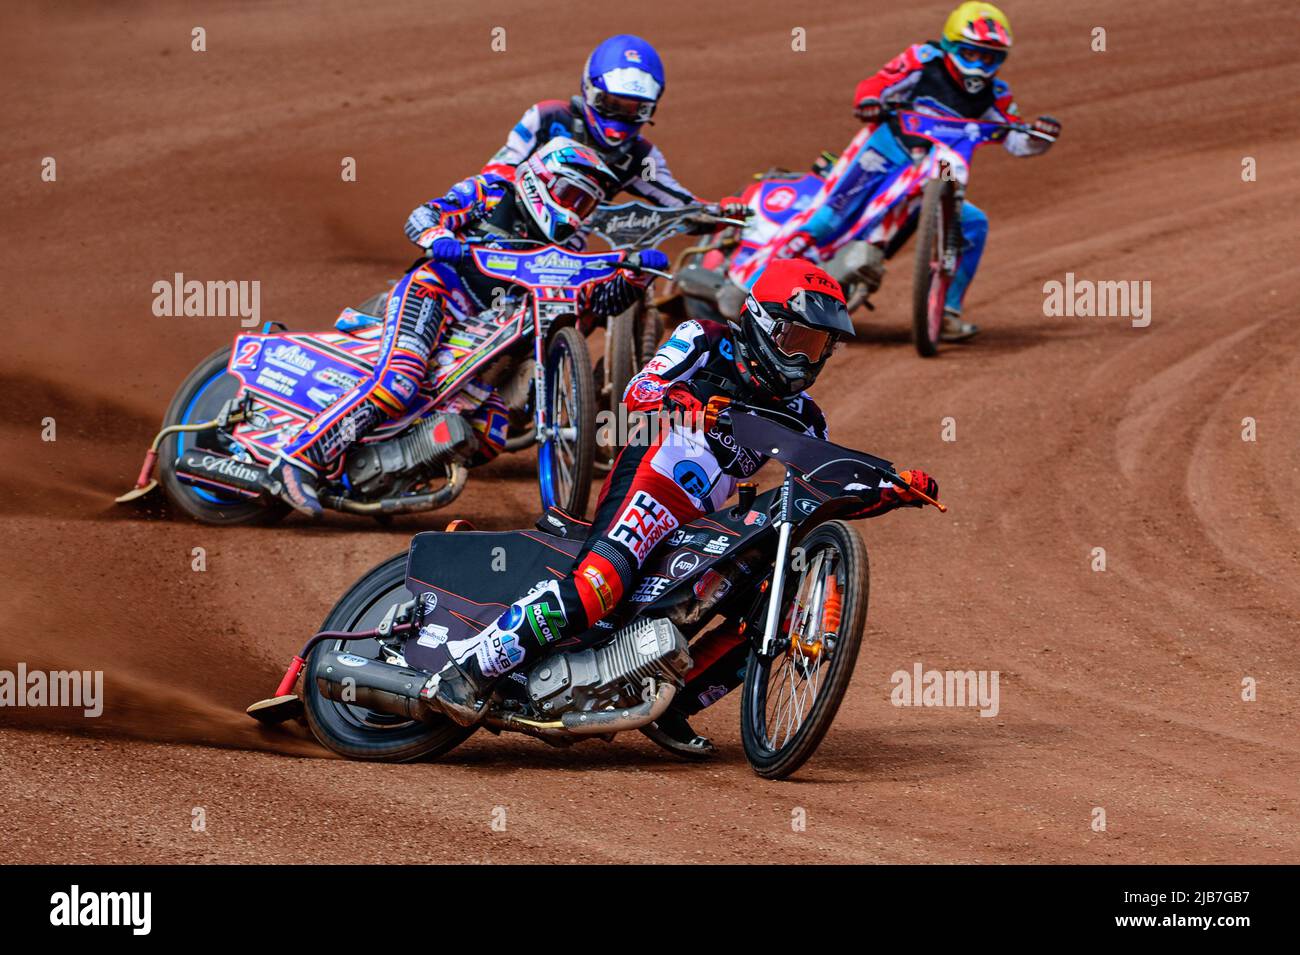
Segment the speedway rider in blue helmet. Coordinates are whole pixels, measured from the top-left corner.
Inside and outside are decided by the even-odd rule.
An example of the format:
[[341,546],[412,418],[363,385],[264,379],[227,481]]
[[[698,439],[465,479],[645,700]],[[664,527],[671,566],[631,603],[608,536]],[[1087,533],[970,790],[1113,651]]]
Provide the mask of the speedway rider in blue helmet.
[[[553,137],[566,137],[593,148],[619,180],[610,198],[624,190],[655,206],[669,208],[702,201],[675,180],[661,151],[640,133],[643,126],[651,122],[665,87],[664,67],[658,54],[648,41],[632,35],[616,35],[601,42],[589,56],[583,70],[580,95],[567,100],[543,100],[528,108],[509,134],[505,144],[482,170],[513,180],[515,167]],[[744,215],[743,204],[723,205],[723,215]]]

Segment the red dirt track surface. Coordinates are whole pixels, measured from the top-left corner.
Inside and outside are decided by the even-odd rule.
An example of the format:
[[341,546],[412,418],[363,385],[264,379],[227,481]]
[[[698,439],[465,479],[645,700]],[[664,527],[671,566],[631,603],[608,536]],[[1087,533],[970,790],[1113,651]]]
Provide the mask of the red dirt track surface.
[[[612,3],[557,17],[561,4],[6,4],[0,36],[7,77],[0,165],[6,303],[0,381],[0,669],[103,669],[107,704],[99,720],[56,709],[0,709],[0,862],[1300,862],[1297,641],[1300,637],[1300,292],[1294,7],[1283,2],[1006,2],[1018,43],[1005,71],[1025,114],[1060,116],[1065,134],[1048,157],[1018,161],[993,148],[977,155],[970,196],[990,214],[993,230],[968,310],[986,331],[975,343],[922,361],[906,340],[911,258],[896,259],[874,312],[816,387],[837,440],[934,473],[951,513],[905,511],[859,525],[872,555],[871,612],[853,685],[824,745],[792,782],[762,781],[744,762],[735,694],[697,721],[722,749],[710,765],[678,764],[636,733],[559,751],[524,737],[478,735],[439,764],[369,765],[333,759],[302,730],[263,732],[241,712],[273,689],[285,664],[340,594],[371,565],[403,549],[411,532],[460,516],[494,529],[532,523],[537,505],[531,455],[479,471],[447,512],[382,528],[363,518],[226,531],[111,504],[130,485],[172,391],[192,366],[239,331],[237,318],[155,318],[152,283],[172,278],[260,280],[262,318],[321,329],[414,258],[400,228],[411,208],[479,168],[532,100],[570,95],[588,49],[611,32],[640,32],[660,47],[670,78],[653,134],[688,187],[717,198],[772,164],[798,168],[853,136],[852,86],[909,43],[936,36],[948,3],[703,4],[666,0],[634,13]],[[1042,285],[1069,272],[1093,280],[1150,280],[1154,310],[1150,328],[1119,318],[1044,318]],[[924,667],[1001,671],[1001,711],[892,707],[890,673]],[[207,53],[190,51],[192,27],[207,29]],[[1244,156],[1258,160],[1258,182],[1241,181]],[[40,181],[44,156],[56,157],[57,182]],[[1107,52],[1090,50],[1092,28],[1107,29]],[[358,181],[340,180],[344,156],[356,157]],[[191,571],[192,548],[206,548],[207,572]],[[793,28],[807,30],[807,52],[790,51]],[[57,441],[41,441],[43,418],[57,419]],[[506,52],[490,48],[494,26],[506,27]],[[943,418],[955,418],[957,441],[940,440]],[[1245,417],[1257,421],[1258,441],[1241,440]],[[1257,681],[1258,699],[1242,701],[1245,677]]]

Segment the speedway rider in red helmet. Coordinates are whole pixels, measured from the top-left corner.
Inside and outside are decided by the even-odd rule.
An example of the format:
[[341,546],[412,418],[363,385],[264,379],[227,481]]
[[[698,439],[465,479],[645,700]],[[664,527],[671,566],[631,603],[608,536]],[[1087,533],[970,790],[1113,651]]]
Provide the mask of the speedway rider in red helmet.
[[[669,426],[623,449],[601,491],[589,536],[568,578],[539,582],[492,625],[453,650],[457,662],[431,678],[422,695],[462,726],[476,723],[497,679],[554,643],[587,633],[633,593],[647,559],[675,528],[723,506],[743,479],[752,477],[768,459],[762,451],[738,446],[718,412],[733,400],[758,409],[798,431],[825,438],[827,422],[808,393],[840,338],[853,334],[840,284],[819,268],[802,260],[775,260],[753,286],[742,315],[729,325],[691,320],[680,325],[628,387],[623,400],[630,412],[669,412]],[[733,659],[741,639],[730,630],[712,632],[692,649],[698,666],[688,677],[687,690],[653,728],[663,744],[697,753],[710,751],[711,745],[692,731],[686,717],[709,703],[739,683]],[[864,505],[864,514],[879,514],[900,505],[922,503],[908,491],[886,486]],[[901,472],[911,486],[933,497],[938,485],[922,471]]]

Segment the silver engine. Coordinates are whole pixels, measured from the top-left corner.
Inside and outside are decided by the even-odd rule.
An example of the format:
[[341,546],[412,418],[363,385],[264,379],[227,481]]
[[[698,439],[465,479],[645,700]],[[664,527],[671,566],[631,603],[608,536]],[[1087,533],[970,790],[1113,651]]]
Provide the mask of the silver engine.
[[673,623],[665,619],[641,619],[619,630],[607,644],[587,650],[556,654],[539,663],[528,675],[527,691],[538,711],[548,720],[560,720],[564,732],[581,735],[611,733],[643,726],[657,719],[680,689],[693,663],[686,639]]

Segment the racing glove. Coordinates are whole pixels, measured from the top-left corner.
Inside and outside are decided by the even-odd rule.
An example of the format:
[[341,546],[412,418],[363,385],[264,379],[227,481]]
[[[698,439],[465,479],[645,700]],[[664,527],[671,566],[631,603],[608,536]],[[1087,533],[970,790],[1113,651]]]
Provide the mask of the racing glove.
[[723,218],[744,219],[749,215],[749,205],[738,197],[728,196],[721,199],[718,204],[720,214]]
[[717,423],[719,414],[730,404],[730,399],[722,395],[716,395],[703,402],[686,383],[678,382],[668,388],[663,397],[661,407],[663,411],[689,425],[701,424],[704,430],[712,429]]
[[938,492],[937,482],[924,472],[916,469],[899,471],[899,476],[908,484],[908,488],[899,488],[887,481],[883,482],[884,486],[880,487],[874,500],[868,499],[862,508],[851,515],[856,518],[875,517],[901,506],[921,507],[925,504],[920,498],[910,492],[909,488],[914,488],[937,500]]
[[642,269],[653,269],[664,272],[670,264],[667,255],[653,248],[630,254],[624,262],[624,269],[620,274],[628,283],[638,290],[648,287],[658,276],[640,270]]
[[666,271],[670,263],[667,255],[656,249],[648,249],[638,252],[634,258],[636,265],[644,269],[654,269],[660,271]]
[[1054,139],[1059,138],[1062,127],[1060,121],[1048,115],[1042,115],[1034,122],[1032,127],[1034,131],[1048,135]]
[[[907,482],[909,488],[915,488],[929,497],[937,499],[938,491],[938,486],[936,481],[922,470],[917,469],[899,471],[899,476]],[[919,507],[924,506],[924,502],[919,496],[912,494],[910,490],[898,488],[892,485],[882,490],[881,499],[900,506],[908,506]]]
[[466,247],[457,239],[443,236],[433,239],[427,247],[430,260],[448,264],[454,264],[460,262],[465,255]]
[[874,97],[864,97],[855,104],[854,115],[865,124],[874,124],[879,122],[881,117],[882,105],[881,101]]

